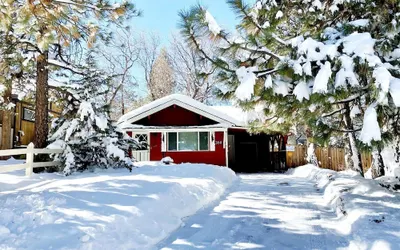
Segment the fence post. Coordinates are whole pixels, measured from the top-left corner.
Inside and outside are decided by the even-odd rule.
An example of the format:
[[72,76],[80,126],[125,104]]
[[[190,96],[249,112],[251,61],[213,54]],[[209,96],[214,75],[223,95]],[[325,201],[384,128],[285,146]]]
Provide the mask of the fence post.
[[26,176],[31,176],[33,171],[33,157],[34,159],[33,153],[34,145],[31,141],[28,146],[27,148],[26,159],[26,170],[25,172]]

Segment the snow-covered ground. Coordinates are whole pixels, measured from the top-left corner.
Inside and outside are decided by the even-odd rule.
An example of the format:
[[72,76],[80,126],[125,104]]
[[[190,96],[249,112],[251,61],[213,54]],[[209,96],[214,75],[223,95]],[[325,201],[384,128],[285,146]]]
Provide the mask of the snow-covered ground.
[[370,250],[400,249],[400,196],[384,189],[372,180],[366,180],[351,172],[343,172],[339,173],[328,170],[319,169],[309,165],[301,167],[291,171],[287,174],[265,174],[241,175],[241,182],[232,188],[230,193],[214,206],[200,212],[185,221],[185,225],[159,244],[157,248],[170,249],[351,249]]
[[160,163],[148,162],[135,169],[130,174],[126,169],[100,171],[93,173],[76,174],[66,177],[56,174],[45,174],[35,175],[31,178],[23,176],[23,170],[5,174],[0,174],[0,249],[148,249],[167,236],[181,225],[183,218],[191,215],[201,208],[218,199],[237,178],[233,172],[227,168],[201,164],[161,165]]
[[400,194],[381,187],[377,181],[365,179],[350,171],[338,172],[316,168],[310,165],[297,168],[285,174],[259,174],[241,175],[239,182],[233,172],[226,168],[200,164],[165,165],[147,161],[130,173],[125,170],[110,170],[79,174],[66,177],[55,174],[40,174],[28,179],[21,171],[0,175],[0,249],[344,249],[375,250],[398,249],[400,244]]

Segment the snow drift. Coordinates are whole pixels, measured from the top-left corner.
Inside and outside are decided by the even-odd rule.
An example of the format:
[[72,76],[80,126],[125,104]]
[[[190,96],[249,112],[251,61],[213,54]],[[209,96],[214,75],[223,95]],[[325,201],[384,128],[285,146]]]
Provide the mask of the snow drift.
[[351,171],[336,172],[331,170],[317,168],[313,164],[291,169],[288,173],[297,177],[307,178],[315,182],[315,188],[323,193],[323,198],[324,204],[320,204],[326,206],[336,211],[337,219],[326,222],[328,227],[349,239],[350,244],[348,249],[396,249],[400,244],[400,227],[398,223],[400,219],[400,193],[393,192],[381,187],[377,181],[365,179],[355,172]]
[[[146,249],[150,248],[180,226],[184,217],[194,214],[198,210],[220,197],[224,192],[236,179],[235,173],[227,168],[201,164],[161,165],[161,163],[148,162],[137,168],[131,173],[125,170],[104,170],[93,173],[76,174],[69,177],[53,174],[45,174],[37,175],[32,179],[24,179],[24,177],[15,177],[18,183],[11,186],[1,182],[6,179],[0,177],[0,192],[2,196],[0,203],[0,249]],[[12,174],[8,174],[7,178],[12,178]]]

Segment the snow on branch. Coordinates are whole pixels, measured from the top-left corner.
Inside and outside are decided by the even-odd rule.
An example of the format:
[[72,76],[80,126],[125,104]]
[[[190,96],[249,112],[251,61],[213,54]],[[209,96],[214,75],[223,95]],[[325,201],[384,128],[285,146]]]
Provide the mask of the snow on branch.
[[82,75],[83,73],[83,72],[73,67],[72,65],[64,63],[65,62],[61,62],[54,59],[49,59],[48,61],[49,65],[56,66],[70,71],[74,73]]
[[205,13],[205,21],[208,25],[209,30],[213,33],[214,36],[218,36],[221,32],[222,30],[221,28],[216,21],[209,11],[206,10]]
[[373,104],[372,106],[368,107],[366,111],[364,116],[363,127],[361,131],[360,138],[361,141],[368,145],[371,145],[371,141],[380,141],[381,139],[381,133],[379,125],[377,118],[377,113],[375,108]]

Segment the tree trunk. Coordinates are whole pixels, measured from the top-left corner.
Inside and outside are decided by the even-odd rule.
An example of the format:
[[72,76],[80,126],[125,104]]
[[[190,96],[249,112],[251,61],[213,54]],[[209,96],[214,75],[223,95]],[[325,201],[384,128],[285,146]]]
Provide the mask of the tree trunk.
[[[11,129],[12,129],[13,112],[13,108],[9,107],[3,109],[2,116],[2,125],[1,146],[1,150],[13,148],[12,147],[12,143],[10,138],[13,138]],[[11,83],[9,83],[5,90],[3,94],[4,104],[6,106],[11,103],[12,103],[12,90]]]
[[346,142],[344,146],[345,156],[345,165],[346,169],[353,169],[354,164],[352,158],[352,154],[350,146],[349,137],[349,136],[347,133],[345,136],[345,140]]
[[396,163],[399,164],[400,162],[400,135],[397,135],[395,141],[395,146],[394,144],[395,152],[394,158]]
[[317,157],[315,153],[315,147],[314,143],[308,143],[309,145],[308,144],[307,155],[307,159],[306,159],[308,163],[313,165],[317,167],[319,167],[319,165]]
[[[47,141],[49,128],[48,115],[48,68],[48,53],[49,52],[45,51],[38,56],[36,61],[37,65],[36,91],[35,112],[35,127],[34,144],[35,148],[45,148],[47,145]],[[34,169],[38,172],[45,170],[43,168],[41,169]]]
[[121,106],[121,112],[123,116],[125,113],[125,107],[124,100],[125,102],[124,97],[124,87],[122,84],[121,89],[122,98],[121,96],[122,101]]
[[353,131],[354,132],[348,132],[348,144],[349,142],[348,151],[349,155],[347,156],[346,163],[350,165],[345,166],[358,172],[363,176],[364,176],[361,159],[361,154],[357,147],[356,140],[356,136],[350,114],[350,107],[348,103],[344,103],[344,117],[346,129],[349,131]]
[[373,179],[383,176],[385,173],[384,163],[383,160],[380,147],[377,147],[372,153],[372,157],[371,174]]

